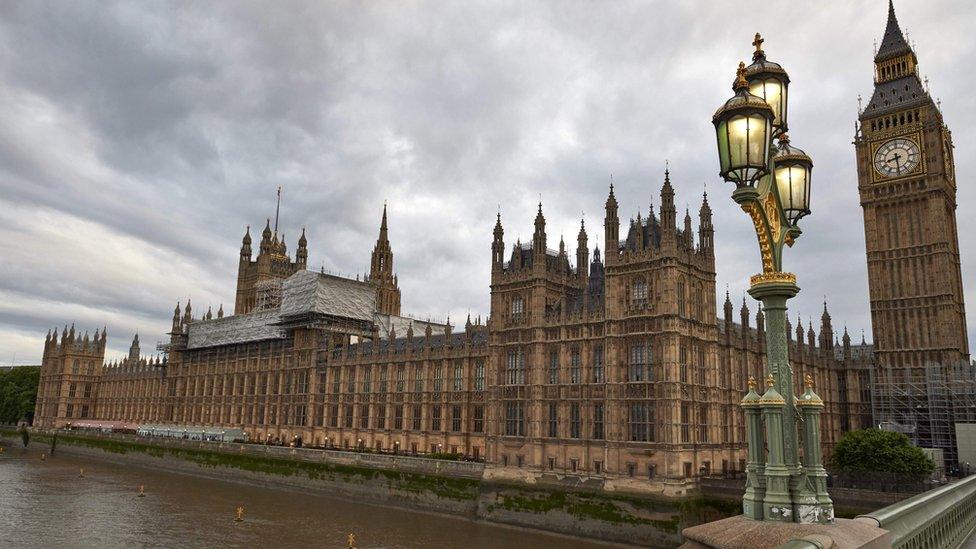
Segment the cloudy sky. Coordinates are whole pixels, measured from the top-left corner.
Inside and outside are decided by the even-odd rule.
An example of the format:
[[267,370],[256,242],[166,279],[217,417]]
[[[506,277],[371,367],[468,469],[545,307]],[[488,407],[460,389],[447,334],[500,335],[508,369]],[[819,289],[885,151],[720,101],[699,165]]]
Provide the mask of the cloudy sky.
[[[886,1],[763,3],[767,10],[744,9],[748,2],[692,2],[212,3],[0,2],[0,363],[39,363],[45,330],[73,322],[82,331],[108,325],[110,359],[123,352],[136,329],[146,345],[164,338],[175,303],[192,297],[195,312],[233,304],[238,252],[245,225],[257,233],[274,210],[275,188],[282,185],[281,226],[292,252],[302,227],[308,228],[311,267],[351,274],[366,271],[384,200],[389,201],[391,237],[406,313],[441,318],[487,313],[491,230],[500,203],[507,243],[531,237],[534,211],[541,194],[551,242],[574,241],[582,212],[593,244],[603,240],[603,204],[612,172],[623,220],[657,206],[666,159],[670,163],[677,204],[696,213],[706,185],[715,214],[719,300],[728,286],[737,303],[760,261],[748,218],[728,198],[730,188],[719,180],[710,115],[727,97],[737,61],[749,58],[753,33],[763,32],[768,57],[785,65],[791,75],[791,138],[815,159],[814,215],[804,220],[804,236],[786,258],[803,289],[790,314],[818,318],[826,294],[836,328],[870,332],[863,230],[851,143],[859,93],[867,100],[872,88],[872,44],[885,30]],[[967,302],[976,311],[976,215],[976,192],[967,175],[976,171],[976,98],[972,73],[976,4],[967,1],[899,0],[896,7],[953,132],[960,176],[959,222]]]

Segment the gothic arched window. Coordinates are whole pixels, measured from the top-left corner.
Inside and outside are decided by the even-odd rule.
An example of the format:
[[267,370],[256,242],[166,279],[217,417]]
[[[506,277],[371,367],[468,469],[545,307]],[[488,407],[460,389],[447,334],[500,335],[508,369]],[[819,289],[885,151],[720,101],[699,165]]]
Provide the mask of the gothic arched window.
[[678,314],[683,317],[686,313],[686,302],[685,287],[685,283],[683,279],[679,279],[677,285],[676,298],[677,298]]

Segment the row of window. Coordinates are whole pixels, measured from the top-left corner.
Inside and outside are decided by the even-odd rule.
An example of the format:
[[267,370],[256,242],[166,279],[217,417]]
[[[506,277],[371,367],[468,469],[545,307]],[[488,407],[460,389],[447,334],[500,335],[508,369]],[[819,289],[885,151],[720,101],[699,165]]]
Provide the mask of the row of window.
[[[653,381],[653,362],[650,344],[638,343],[629,347],[626,382],[644,382]],[[525,385],[525,354],[522,348],[513,348],[508,351],[505,367],[505,384],[510,385]],[[580,348],[575,347],[570,350],[569,382],[574,384],[583,383],[583,371]],[[592,360],[592,377],[590,382],[601,383],[605,381],[604,353],[602,345],[593,349]],[[697,363],[694,367],[694,382],[703,386],[706,381],[706,356],[704,347],[698,347],[695,352]],[[547,380],[549,384],[556,384],[560,382],[559,350],[554,349],[550,351],[547,369]],[[691,383],[689,359],[689,349],[683,345],[679,350],[679,360],[680,378],[682,382]]]
[[[440,405],[430,405],[428,417],[424,417],[422,405],[404,406],[406,405],[381,406],[378,413],[371,415],[371,408],[368,404],[359,406],[359,413],[355,417],[356,406],[350,405],[341,406],[333,404],[328,406],[328,422],[323,406],[323,413],[320,418],[320,426],[369,429],[386,429],[401,430],[405,428],[416,431],[441,431],[460,432],[464,431],[463,407],[459,405],[444,406]],[[483,405],[472,406],[471,431],[475,433],[484,433],[485,409]],[[388,415],[392,408],[392,421],[388,424]],[[405,416],[405,412],[409,412],[409,417]],[[445,407],[448,415],[444,416]]]
[[[334,367],[330,369],[333,395],[341,392],[343,377],[347,393],[357,393],[357,383],[363,393],[371,393],[375,389],[381,394],[389,391],[388,367],[365,365],[360,367],[362,372],[361,379],[357,380],[356,366]],[[442,392],[447,385],[452,391],[465,391],[465,375],[462,361],[456,361],[451,368],[451,377],[449,383],[445,384],[445,365],[438,365],[433,368],[430,384],[425,384],[424,367],[418,364],[413,369],[411,384],[413,392],[421,393],[427,387],[434,392]],[[483,359],[478,359],[474,363],[472,385],[474,391],[483,391],[485,387],[485,363]],[[395,366],[394,391],[403,393],[408,385],[406,365]],[[323,394],[328,386],[328,380],[324,372],[319,382]],[[373,375],[374,368],[378,373],[374,384]]]
[[[635,442],[655,442],[657,438],[654,404],[645,402],[633,402],[628,405],[627,440]],[[571,403],[569,407],[568,433],[560,433],[559,408],[558,403],[549,403],[545,434],[551,438],[557,438],[564,435],[570,438],[583,438],[582,406],[578,403]],[[703,443],[709,442],[707,406],[703,405],[697,408],[697,418],[692,418],[692,405],[683,404],[680,413],[680,442],[691,442],[692,425],[696,428],[696,442]],[[505,403],[504,435],[509,436],[526,436],[526,426],[525,403],[518,401],[509,401]],[[592,405],[591,439],[601,440],[605,438],[605,425],[604,404],[599,403]],[[728,425],[723,425],[723,431],[727,437]]]

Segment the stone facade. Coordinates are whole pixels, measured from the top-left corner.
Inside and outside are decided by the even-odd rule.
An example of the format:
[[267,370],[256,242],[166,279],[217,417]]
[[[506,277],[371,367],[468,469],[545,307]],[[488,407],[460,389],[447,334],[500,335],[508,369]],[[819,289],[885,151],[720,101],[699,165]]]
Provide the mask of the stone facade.
[[[605,263],[597,246],[590,257],[586,228],[581,224],[574,262],[562,241],[557,251],[549,248],[540,204],[532,244],[515,243],[507,254],[499,215],[491,248],[491,313],[486,324],[469,318],[462,329],[400,316],[400,299],[385,208],[368,276],[359,281],[308,271],[304,234],[294,261],[268,226],[256,261],[251,261],[250,238],[244,235],[234,316],[208,312],[197,320],[190,304],[175,309],[163,360],[140,358],[137,337],[127,359],[104,365],[105,334],[79,340],[72,331],[47,337],[35,424],[46,428],[89,420],[142,424],[201,425],[243,428],[252,440],[303,438],[305,445],[413,453],[457,453],[490,462],[493,478],[524,478],[551,474],[596,477],[619,487],[676,493],[701,473],[743,470],[745,440],[740,403],[749,375],[759,377],[764,370],[763,312],[751,313],[743,301],[737,323],[728,294],[718,318],[715,284],[714,233],[707,197],[701,202],[696,240],[689,211],[678,227],[671,178],[665,173],[659,211],[631,221],[622,237],[613,187],[605,204]],[[797,323],[790,351],[797,381],[810,372],[826,402],[822,434],[828,450],[844,431],[870,424],[867,373],[873,361],[869,345],[852,345],[846,332],[838,345],[825,304],[819,335]],[[275,282],[275,299],[260,299],[260,283]]]
[[925,364],[959,365],[969,362],[969,354],[955,210],[957,192],[952,138],[939,107],[919,78],[916,54],[901,32],[893,6],[889,6],[887,28],[875,57],[874,92],[868,104],[860,114],[855,137],[860,201],[863,206],[873,333],[878,365],[911,374],[915,381],[924,382]]

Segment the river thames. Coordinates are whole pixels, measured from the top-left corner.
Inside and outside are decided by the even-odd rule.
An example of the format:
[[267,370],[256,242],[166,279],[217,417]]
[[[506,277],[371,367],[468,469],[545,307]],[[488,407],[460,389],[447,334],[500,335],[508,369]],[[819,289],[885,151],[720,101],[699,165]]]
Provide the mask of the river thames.
[[[215,547],[219,546],[343,548],[349,533],[355,533],[357,548],[550,548],[606,548],[612,545],[472,521],[456,517],[369,505],[291,491],[108,463],[61,453],[42,462],[39,449],[32,445],[30,451],[10,446],[0,458],[0,545],[7,547]],[[244,521],[234,522],[235,508],[245,507]],[[145,497],[137,497],[140,484],[145,486]]]

